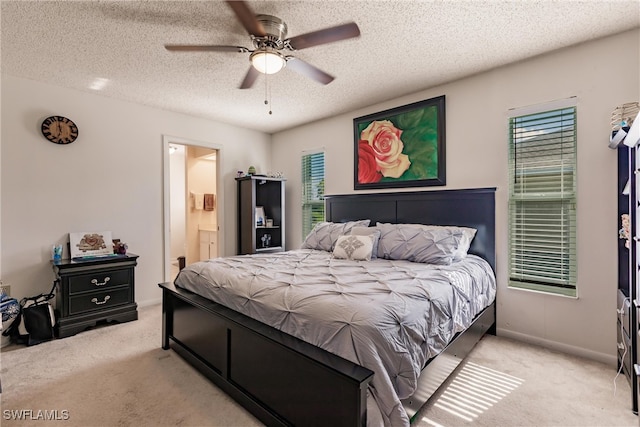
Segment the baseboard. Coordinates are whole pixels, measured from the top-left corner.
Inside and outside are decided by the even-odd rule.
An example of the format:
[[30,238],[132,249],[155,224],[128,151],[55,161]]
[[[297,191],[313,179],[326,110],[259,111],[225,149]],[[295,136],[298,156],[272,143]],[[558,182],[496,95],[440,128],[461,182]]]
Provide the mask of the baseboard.
[[158,299],[153,299],[141,301],[142,302],[137,302],[139,308],[140,307],[145,307],[153,305],[161,304],[162,302],[162,298],[156,298]]
[[604,363],[613,366],[617,366],[617,358],[615,354],[605,354],[566,344],[540,338],[504,329],[498,328],[497,331],[497,335],[503,337],[512,339],[530,344],[536,345],[560,352]]

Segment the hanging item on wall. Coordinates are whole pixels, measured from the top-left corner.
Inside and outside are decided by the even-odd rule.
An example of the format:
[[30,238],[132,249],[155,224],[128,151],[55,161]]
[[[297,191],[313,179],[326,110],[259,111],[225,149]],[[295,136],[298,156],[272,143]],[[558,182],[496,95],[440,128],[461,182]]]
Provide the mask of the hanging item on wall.
[[205,193],[204,196],[204,210],[207,211],[212,211],[214,210],[215,202],[215,194]]
[[193,208],[196,210],[203,210],[204,208],[204,193],[193,193],[192,191],[193,203]]
[[445,174],[445,95],[437,97],[371,114],[353,119],[354,137],[354,190],[446,185]]
[[41,129],[42,133],[45,138],[50,141],[57,144],[69,144],[75,141],[78,136],[78,128],[72,120],[62,116],[49,116],[42,122]]

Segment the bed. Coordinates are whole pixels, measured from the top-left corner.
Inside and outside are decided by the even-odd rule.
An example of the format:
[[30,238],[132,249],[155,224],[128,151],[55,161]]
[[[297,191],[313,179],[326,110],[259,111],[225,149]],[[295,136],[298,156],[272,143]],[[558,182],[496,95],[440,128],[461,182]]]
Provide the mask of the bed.
[[[263,422],[270,425],[366,425],[368,420],[383,420],[388,424],[405,424],[446,379],[484,334],[495,330],[495,303],[493,299],[468,317],[464,331],[457,327],[436,350],[437,355],[417,362],[423,367],[419,377],[404,379],[410,369],[388,367],[409,363],[404,360],[375,363],[363,355],[368,347],[360,343],[347,346],[356,350],[342,352],[327,340],[300,339],[302,329],[309,329],[319,336],[312,323],[289,322],[287,309],[275,328],[264,319],[276,316],[269,312],[261,313],[262,307],[248,307],[249,298],[226,297],[213,301],[216,291],[187,290],[189,280],[183,279],[179,286],[169,283],[159,284],[163,291],[163,349],[173,349]],[[495,188],[483,189],[326,196],[326,220],[339,224],[366,218],[372,223],[450,225],[473,227],[477,231],[469,249],[469,262],[474,265],[485,259],[489,270],[495,270]],[[257,265],[280,262],[300,263],[300,259],[312,260],[316,266],[330,265],[333,270],[355,268],[315,250],[294,250],[285,254],[252,256],[241,260],[232,257],[218,263],[237,263],[230,268],[251,269],[251,261]],[[184,272],[184,277],[208,277],[207,281],[220,283],[224,270],[207,273],[202,264]],[[284,291],[280,285],[263,293],[274,299]],[[409,261],[394,261],[394,269],[402,270]],[[387,269],[386,260],[372,263],[378,270]],[[386,387],[395,390],[396,398],[389,403]],[[353,325],[348,325],[348,339],[358,336]],[[379,365],[393,373],[385,380]],[[344,334],[344,328],[337,328],[330,336]],[[439,274],[454,274],[442,268],[437,268]],[[310,274],[310,280],[320,283],[321,279]],[[289,282],[281,277],[275,282]],[[276,269],[284,271],[283,263]],[[297,318],[301,314],[292,308]],[[230,281],[236,273],[229,273]]]

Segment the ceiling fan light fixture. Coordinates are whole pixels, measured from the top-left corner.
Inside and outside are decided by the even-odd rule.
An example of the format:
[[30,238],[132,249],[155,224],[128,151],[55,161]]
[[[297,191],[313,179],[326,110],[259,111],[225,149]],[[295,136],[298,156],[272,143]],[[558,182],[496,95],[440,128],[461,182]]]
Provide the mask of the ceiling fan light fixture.
[[250,59],[253,67],[260,72],[264,74],[274,74],[283,69],[286,64],[286,60],[282,54],[270,48],[265,48],[263,49],[257,50],[251,54]]

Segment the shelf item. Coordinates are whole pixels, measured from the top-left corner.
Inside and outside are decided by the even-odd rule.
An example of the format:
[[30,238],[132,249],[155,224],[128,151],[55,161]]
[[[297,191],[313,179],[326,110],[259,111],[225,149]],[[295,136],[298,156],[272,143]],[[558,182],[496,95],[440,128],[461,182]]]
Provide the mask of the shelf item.
[[612,131],[609,142],[609,147],[613,149],[617,149],[624,140],[627,135],[627,131],[630,129],[627,127],[623,128],[621,128],[615,131]]
[[640,102],[629,102],[616,107],[612,112],[611,119],[612,132],[609,139],[609,147],[613,149],[619,147],[621,143],[629,147],[635,147],[640,141]]
[[633,120],[640,112],[640,102],[629,102],[618,106],[612,111],[610,124],[614,130],[631,124]]
[[618,368],[629,382],[632,391],[631,408],[636,414],[638,410],[638,397],[639,389],[634,367],[638,362],[639,329],[638,324],[638,310],[633,303],[639,296],[638,287],[638,241],[635,237],[638,229],[638,181],[636,159],[637,147],[629,147],[625,144],[620,144],[618,148],[618,224],[619,228],[618,251],[618,283],[617,300],[618,320],[616,325],[617,331],[617,348]]
[[257,176],[253,175],[236,178],[238,189],[238,231],[237,254],[248,254],[285,251],[285,180],[281,178]]
[[73,335],[95,325],[99,322],[109,322],[113,321],[124,322],[138,319],[137,306],[135,299],[135,281],[134,272],[138,256],[130,253],[113,257],[95,258],[79,260],[65,260],[53,262],[53,267],[58,283],[56,287],[56,335],[61,338]]
[[640,139],[640,112],[639,112],[633,122],[624,140],[624,144],[629,147],[636,147]]

